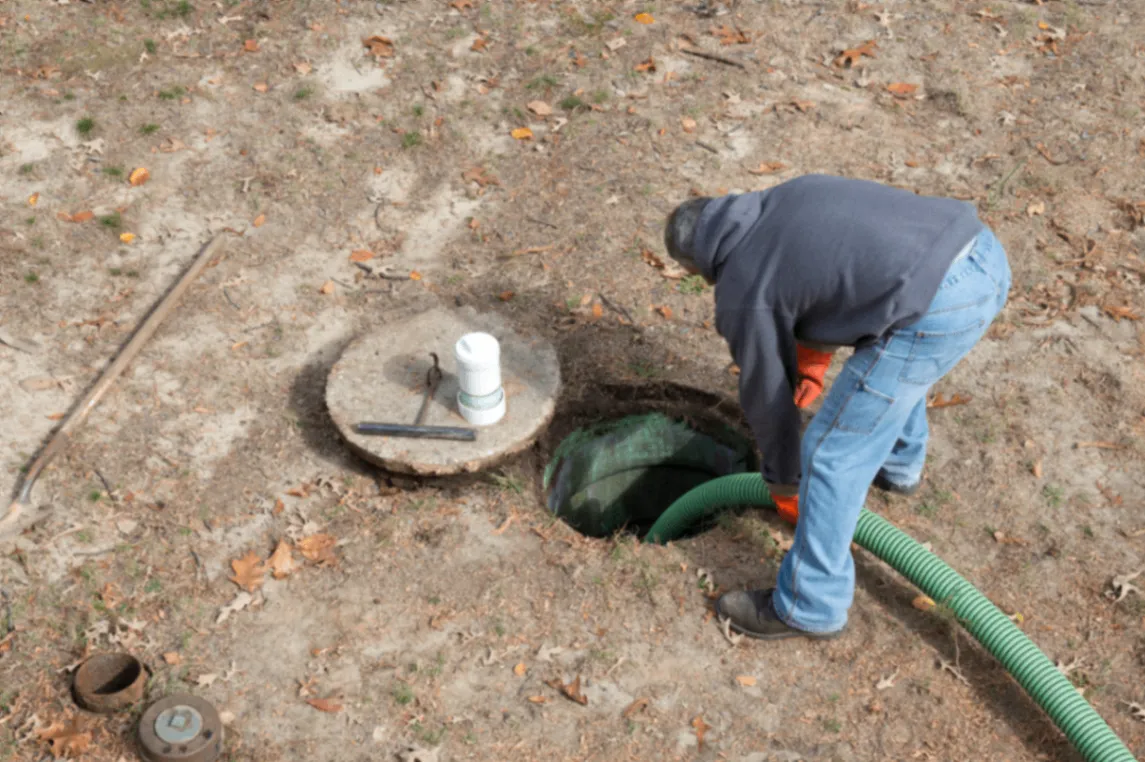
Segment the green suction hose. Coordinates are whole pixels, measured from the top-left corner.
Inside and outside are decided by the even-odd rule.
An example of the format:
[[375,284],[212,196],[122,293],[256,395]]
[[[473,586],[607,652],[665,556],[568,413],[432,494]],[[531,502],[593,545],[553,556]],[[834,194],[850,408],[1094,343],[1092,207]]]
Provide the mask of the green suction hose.
[[[993,603],[943,561],[881,517],[864,509],[860,516],[853,541],[893,567],[935,601],[940,601],[953,611],[962,625],[997,659],[1043,709],[1088,762],[1137,762],[1132,754],[1087,701],[1026,635]],[[739,505],[771,505],[771,496],[758,472],[716,478],[688,492],[669,507],[646,534],[645,542],[665,542],[677,537],[696,522],[724,508]]]

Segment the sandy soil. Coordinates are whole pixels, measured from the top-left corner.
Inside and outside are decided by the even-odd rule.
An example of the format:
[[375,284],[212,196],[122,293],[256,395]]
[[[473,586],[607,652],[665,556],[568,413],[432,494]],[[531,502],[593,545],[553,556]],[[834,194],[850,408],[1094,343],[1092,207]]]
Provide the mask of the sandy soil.
[[[540,459],[530,453],[481,478],[429,484],[387,477],[356,461],[339,441],[323,406],[323,381],[340,350],[356,335],[435,304],[472,304],[558,346],[569,400],[598,394],[595,384],[670,380],[734,396],[726,349],[710,327],[712,294],[697,283],[666,278],[655,266],[663,215],[689,194],[762,188],[808,171],[853,175],[974,201],[1010,250],[1016,284],[1004,318],[939,391],[970,401],[932,411],[933,449],[925,490],[912,500],[872,497],[870,506],[927,543],[1021,622],[1139,756],[1145,756],[1145,730],[1129,703],[1145,703],[1145,597],[1108,598],[1111,578],[1145,568],[1145,403],[1140,318],[1145,307],[1145,85],[1144,8],[1133,0],[862,2],[741,1],[735,4],[411,2],[0,0],[0,490],[7,495],[30,456],[211,233],[230,235],[227,247],[36,488],[46,516],[0,552],[0,759],[39,760],[52,751],[39,732],[74,715],[65,669],[90,651],[126,646],[151,666],[150,696],[190,689],[227,713],[227,760],[356,759],[1036,760],[1076,758],[1059,733],[988,656],[939,616],[912,608],[912,588],[864,553],[850,635],[833,643],[730,644],[711,619],[701,569],[720,590],[770,581],[785,531],[760,512],[729,518],[713,531],[667,548],[583,539],[550,518],[534,492]],[[131,758],[131,716],[84,717],[55,743],[95,760]],[[282,540],[296,546],[292,574],[266,578],[245,607],[219,618],[239,594],[230,563],[252,551],[265,560]],[[577,679],[588,704],[573,703],[547,683]],[[393,278],[369,277],[351,258],[363,249]],[[688,54],[689,47],[739,62],[739,66]]]

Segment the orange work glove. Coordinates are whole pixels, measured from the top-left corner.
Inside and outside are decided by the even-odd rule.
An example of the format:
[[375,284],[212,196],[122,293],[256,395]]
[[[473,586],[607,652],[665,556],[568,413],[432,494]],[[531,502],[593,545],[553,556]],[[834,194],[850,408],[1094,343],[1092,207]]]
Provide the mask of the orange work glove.
[[798,377],[794,393],[794,402],[798,408],[803,409],[811,405],[824,389],[824,376],[829,367],[833,353],[808,348],[797,344],[797,369]]
[[780,517],[789,523],[796,524],[798,517],[798,495],[784,496],[773,495],[773,501],[777,508]]

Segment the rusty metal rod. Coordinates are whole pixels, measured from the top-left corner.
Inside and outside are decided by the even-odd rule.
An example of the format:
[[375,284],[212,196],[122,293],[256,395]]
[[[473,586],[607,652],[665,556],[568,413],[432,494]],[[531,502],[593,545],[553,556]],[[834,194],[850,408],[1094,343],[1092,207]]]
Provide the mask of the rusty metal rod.
[[193,282],[201,273],[223,245],[224,239],[220,234],[206,244],[182,276],[165,296],[158,302],[83,398],[72,409],[25,472],[15,498],[0,522],[0,537],[10,530],[26,507],[30,504],[32,488],[40,474],[55,456],[65,448],[74,430],[79,427],[114,382],[152,336]]

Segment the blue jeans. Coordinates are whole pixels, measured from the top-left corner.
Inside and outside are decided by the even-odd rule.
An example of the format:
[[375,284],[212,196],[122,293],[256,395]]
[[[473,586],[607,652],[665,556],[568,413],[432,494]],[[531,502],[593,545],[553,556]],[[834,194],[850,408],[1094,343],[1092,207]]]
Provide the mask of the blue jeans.
[[869,487],[880,470],[888,480],[905,486],[919,481],[924,466],[928,433],[926,406],[928,391],[977,344],[1005,303],[1012,278],[1004,249],[988,229],[951,265],[927,313],[920,320],[856,351],[845,365],[804,434],[801,447],[802,467],[798,520],[793,546],[782,563],[773,602],[776,613],[791,626],[811,632],[833,632],[844,627],[853,598],[855,574],[850,545]]

